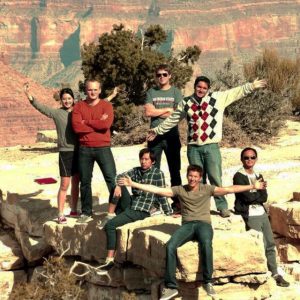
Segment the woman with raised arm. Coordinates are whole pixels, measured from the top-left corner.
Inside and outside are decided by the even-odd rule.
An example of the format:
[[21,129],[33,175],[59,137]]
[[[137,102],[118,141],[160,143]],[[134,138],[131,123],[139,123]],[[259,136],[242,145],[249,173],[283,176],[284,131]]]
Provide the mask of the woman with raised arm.
[[40,103],[30,94],[29,87],[29,83],[24,83],[24,92],[33,107],[43,114],[50,118],[52,118],[55,124],[57,133],[57,141],[59,153],[59,167],[61,179],[57,197],[58,203],[58,218],[57,222],[60,224],[65,224],[67,220],[64,214],[64,205],[68,189],[71,181],[71,208],[70,217],[78,217],[77,206],[79,191],[78,157],[78,144],[77,137],[72,127],[71,120],[71,115],[74,104],[74,96],[73,91],[69,88],[63,88],[60,92],[61,107],[57,109],[49,107]]

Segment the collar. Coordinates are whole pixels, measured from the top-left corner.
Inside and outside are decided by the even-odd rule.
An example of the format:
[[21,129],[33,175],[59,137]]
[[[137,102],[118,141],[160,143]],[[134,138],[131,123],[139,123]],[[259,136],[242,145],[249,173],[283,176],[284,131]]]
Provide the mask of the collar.
[[[246,176],[250,175],[245,171],[244,167],[242,167],[237,171],[240,173]],[[255,168],[253,168],[253,172],[257,178],[259,175],[259,173],[257,172]]]

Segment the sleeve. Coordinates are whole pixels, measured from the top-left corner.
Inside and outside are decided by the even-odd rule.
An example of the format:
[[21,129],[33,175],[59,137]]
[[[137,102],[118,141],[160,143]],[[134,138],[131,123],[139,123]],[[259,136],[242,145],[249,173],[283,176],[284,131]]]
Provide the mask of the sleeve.
[[151,90],[153,89],[149,89],[146,94],[145,104],[153,104],[153,99],[151,95]]
[[[259,190],[255,192],[245,191],[247,192],[236,193],[237,196],[243,201],[248,204],[252,204],[263,203],[267,201],[267,191],[265,190]],[[240,173],[236,173],[233,178],[233,184],[236,185],[247,185],[243,179],[241,174]]]
[[226,91],[221,92],[217,92],[213,93],[213,97],[215,97],[219,101],[223,102],[223,106],[226,107],[233,103],[234,102],[251,93],[254,91],[253,84],[251,83],[245,83],[247,84],[230,89]]
[[184,109],[185,104],[184,100],[181,100],[176,110],[167,118],[155,128],[152,129],[156,132],[154,133],[161,135],[167,132],[172,128],[176,126],[186,115],[186,113]]
[[33,97],[33,101],[30,101],[31,105],[37,110],[48,117],[53,119],[55,117],[57,109],[52,108],[40,103],[34,98]]
[[[114,116],[113,111],[113,107],[110,103],[106,102],[103,102],[104,107],[103,111],[101,115],[99,115],[99,119],[91,120],[87,120],[85,124],[91,127],[96,130],[109,130],[113,122]],[[104,115],[105,114],[109,115],[108,116],[105,120],[101,120],[102,115]],[[105,100],[100,100],[103,101]]]
[[[158,200],[161,205],[163,212],[167,215],[171,215],[173,211],[166,197],[162,196],[157,196],[158,198]],[[165,187],[165,178],[163,172],[160,171],[158,175],[158,180],[157,178],[156,185],[159,187]]]
[[91,127],[85,124],[82,124],[82,119],[83,121],[82,114],[80,108],[80,103],[79,103],[74,106],[72,114],[72,125],[75,132],[76,133],[88,133],[96,131]]
[[133,168],[134,169],[130,169],[130,170],[117,175],[115,180],[115,184],[117,184],[118,179],[122,178],[120,177],[129,176],[133,181],[135,178],[134,173],[135,175],[135,169]]

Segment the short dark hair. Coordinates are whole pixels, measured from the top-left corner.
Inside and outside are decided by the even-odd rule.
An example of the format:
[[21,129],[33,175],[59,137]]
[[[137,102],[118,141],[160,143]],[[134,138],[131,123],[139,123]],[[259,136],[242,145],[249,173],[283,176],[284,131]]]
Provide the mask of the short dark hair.
[[171,69],[169,65],[167,64],[161,64],[157,66],[155,70],[156,74],[159,70],[164,70],[168,72],[168,74],[171,74]]
[[255,149],[251,147],[248,147],[244,148],[241,152],[241,156],[240,157],[242,161],[245,152],[250,150],[254,152],[256,157],[257,157],[257,153],[256,149]]
[[208,86],[209,89],[211,85],[210,79],[205,76],[198,76],[195,80],[194,84],[194,88],[196,88],[197,84],[201,81],[205,82]]
[[198,172],[202,178],[203,172],[203,171],[202,167],[201,167],[197,165],[189,165],[187,168],[187,174],[188,176],[189,172],[194,171],[194,172]]
[[139,154],[139,158],[140,160],[143,156],[145,154],[149,153],[150,158],[153,163],[155,160],[155,154],[148,148],[144,148],[140,150]]
[[69,94],[74,100],[74,94],[72,90],[73,89],[68,88],[65,88],[61,89],[59,94],[60,98],[61,101],[62,99],[62,98],[64,94]]

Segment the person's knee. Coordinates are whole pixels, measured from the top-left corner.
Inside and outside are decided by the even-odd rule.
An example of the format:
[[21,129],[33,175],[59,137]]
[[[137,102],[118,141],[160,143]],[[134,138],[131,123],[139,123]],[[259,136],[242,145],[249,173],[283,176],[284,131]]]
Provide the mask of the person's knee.
[[115,231],[116,229],[115,222],[114,224],[113,220],[109,220],[106,224],[104,228],[106,232]]
[[166,249],[167,253],[172,253],[176,252],[178,247],[177,246],[176,244],[171,241],[169,241],[166,245]]

